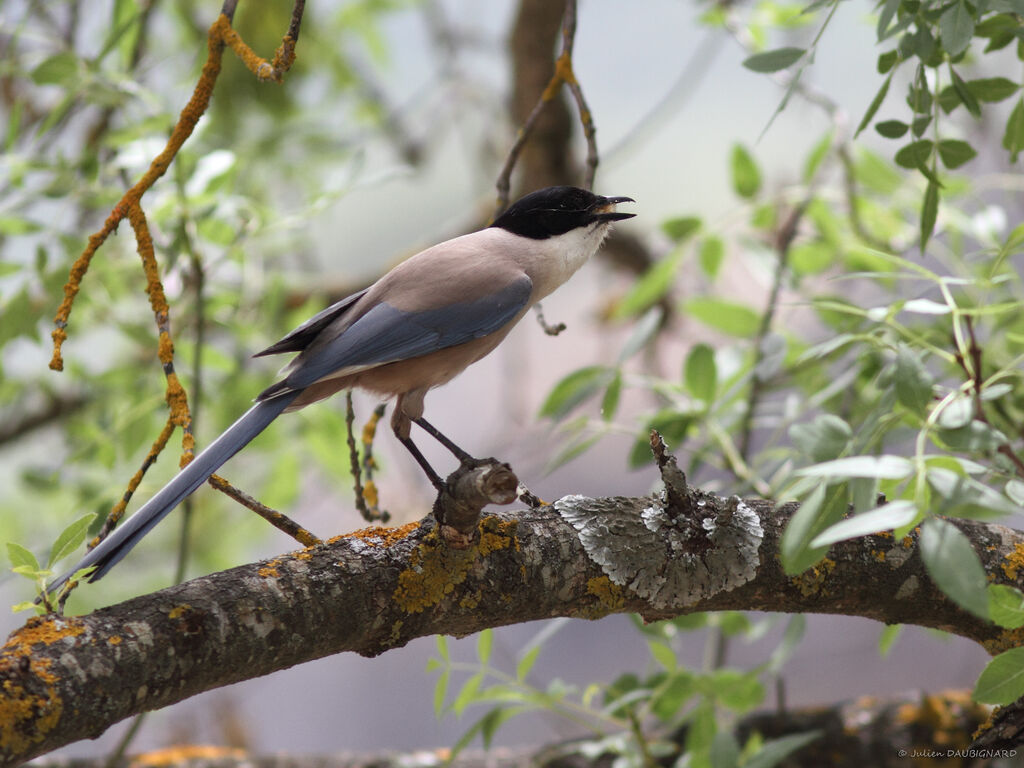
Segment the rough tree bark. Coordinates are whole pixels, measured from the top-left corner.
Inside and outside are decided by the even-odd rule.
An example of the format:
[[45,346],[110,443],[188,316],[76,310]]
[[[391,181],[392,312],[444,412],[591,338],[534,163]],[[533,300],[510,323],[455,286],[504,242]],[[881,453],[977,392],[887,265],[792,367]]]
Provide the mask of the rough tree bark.
[[[926,575],[915,534],[898,541],[886,533],[837,544],[818,566],[795,578],[785,575],[777,558],[781,533],[795,507],[754,500],[724,499],[668,482],[669,492],[656,497],[595,499],[572,495],[549,505],[483,517],[469,546],[457,550],[446,541],[433,517],[396,529],[368,528],[278,558],[217,573],[79,617],[37,617],[12,634],[0,653],[0,765],[13,765],[73,741],[96,736],[125,717],[171,704],[200,692],[346,650],[372,657],[430,633],[465,635],[489,627],[560,616],[595,618],[618,612],[635,612],[652,621],[696,611],[732,609],[846,614],[943,629],[973,639],[994,653],[1019,642],[1019,632],[1007,632],[963,612],[941,593]],[[1001,526],[959,521],[955,524],[969,536],[993,581],[1016,584],[1024,561],[1024,534]]]

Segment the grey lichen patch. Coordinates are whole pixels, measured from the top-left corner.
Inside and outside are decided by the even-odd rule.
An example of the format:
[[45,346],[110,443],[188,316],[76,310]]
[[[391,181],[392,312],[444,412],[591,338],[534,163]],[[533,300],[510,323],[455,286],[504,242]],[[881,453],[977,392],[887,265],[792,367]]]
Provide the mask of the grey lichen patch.
[[731,590],[751,580],[756,574],[759,563],[758,551],[763,535],[759,518],[751,508],[735,496],[724,503],[700,498],[694,505],[695,517],[674,517],[662,498],[652,498],[641,501],[624,498],[593,499],[580,496],[567,496],[552,505],[576,531],[586,553],[616,585],[627,587],[657,609],[692,605],[717,593]]

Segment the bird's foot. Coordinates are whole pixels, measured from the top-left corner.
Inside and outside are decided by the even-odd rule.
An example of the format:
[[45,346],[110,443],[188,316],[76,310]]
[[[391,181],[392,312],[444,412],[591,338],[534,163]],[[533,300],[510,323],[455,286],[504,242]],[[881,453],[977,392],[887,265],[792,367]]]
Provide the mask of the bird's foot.
[[478,459],[469,456],[445,481],[439,492],[434,504],[433,512],[441,527],[441,535],[455,548],[463,549],[471,546],[477,535],[477,526],[482,509],[489,504],[510,504],[517,498],[518,480],[510,466],[494,458]]

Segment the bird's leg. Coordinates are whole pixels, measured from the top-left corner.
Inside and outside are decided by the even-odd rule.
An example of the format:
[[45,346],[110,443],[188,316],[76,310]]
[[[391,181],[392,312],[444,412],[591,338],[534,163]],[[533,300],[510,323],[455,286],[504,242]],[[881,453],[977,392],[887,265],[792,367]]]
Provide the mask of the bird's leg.
[[422,417],[418,417],[412,420],[446,448],[463,464],[469,466],[473,466],[480,462],[472,456],[462,449]]
[[410,437],[406,437],[396,432],[396,436],[411,454],[423,470],[434,487],[439,491],[443,491],[445,487],[444,482],[432,467],[415,444]]

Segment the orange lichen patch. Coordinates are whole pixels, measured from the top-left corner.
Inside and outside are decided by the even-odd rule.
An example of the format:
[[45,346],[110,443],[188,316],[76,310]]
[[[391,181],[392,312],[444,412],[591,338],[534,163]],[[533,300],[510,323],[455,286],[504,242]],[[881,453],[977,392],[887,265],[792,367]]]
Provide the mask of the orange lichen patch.
[[400,608],[410,613],[418,613],[437,604],[457,586],[464,581],[478,555],[477,548],[473,547],[463,550],[457,550],[444,544],[436,529],[426,536],[410,557],[410,567],[399,574],[399,582],[392,597]]
[[824,584],[835,568],[836,562],[829,558],[825,558],[818,564],[790,580],[806,598],[820,592]]
[[191,610],[191,605],[186,603],[187,604],[182,604],[175,607],[168,612],[168,618],[172,619],[176,619],[181,617]]
[[63,711],[63,702],[56,688],[58,675],[51,671],[53,660],[33,655],[33,647],[41,644],[46,645],[82,635],[86,631],[80,620],[52,616],[32,618],[22,627],[14,632],[0,651],[0,666],[15,664],[44,684],[44,694],[33,693],[9,679],[3,682],[3,694],[0,698],[0,752],[14,754],[25,751],[34,743],[40,742],[57,726]]
[[911,549],[914,545],[914,541],[913,537],[908,535],[902,538],[901,543],[904,549]]
[[419,527],[420,523],[416,521],[400,527],[371,526],[330,539],[329,544],[348,538],[357,538],[371,546],[378,547],[388,547],[406,538]]
[[210,745],[180,745],[147,752],[133,757],[129,764],[130,768],[155,768],[180,764],[189,760],[212,760],[225,758],[239,760],[245,759],[247,753],[242,749],[230,747]]
[[[0,752],[11,754],[23,753],[29,749],[32,744],[40,742],[57,726],[63,711],[63,703],[53,685],[48,686],[46,695],[32,695],[21,686],[14,684],[10,679],[3,683],[3,695],[0,699]],[[47,668],[51,660],[45,660]]]
[[258,575],[263,578],[279,578],[278,566],[281,562],[281,558],[275,558],[257,570]]
[[121,643],[123,639],[119,636],[115,635],[107,638],[107,643],[111,645],[117,645]]
[[872,557],[879,562],[885,562],[886,558],[886,554],[885,551],[877,550],[871,550]]
[[1024,566],[1024,544],[1018,543],[1010,553],[1006,555],[1006,562],[1002,564],[1002,569],[1008,579],[1016,580],[1018,573]]
[[[438,529],[428,534],[412,554],[409,567],[399,575],[399,583],[392,597],[399,607],[411,613],[417,613],[437,604],[458,585],[464,582],[474,562],[496,551],[512,548],[519,549],[519,543],[515,535],[518,524],[515,520],[503,520],[496,516],[488,516],[481,519],[478,526],[479,537],[477,543],[464,549],[457,549],[444,543]],[[461,599],[473,601],[472,595]]]
[[983,641],[982,645],[987,652],[994,656],[1007,650],[1024,645],[1024,627],[1013,629],[1003,629],[996,637]]
[[367,479],[363,487],[363,497],[367,505],[372,509],[377,509],[379,502],[379,495],[375,481]]
[[504,521],[496,516],[488,516],[481,519],[478,526],[480,534],[478,548],[481,556],[485,557],[495,551],[507,548],[511,545],[517,552],[521,549],[515,534],[518,526],[517,521],[513,520]]

